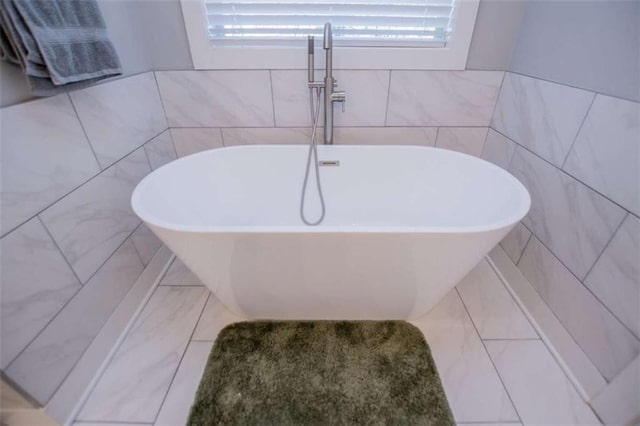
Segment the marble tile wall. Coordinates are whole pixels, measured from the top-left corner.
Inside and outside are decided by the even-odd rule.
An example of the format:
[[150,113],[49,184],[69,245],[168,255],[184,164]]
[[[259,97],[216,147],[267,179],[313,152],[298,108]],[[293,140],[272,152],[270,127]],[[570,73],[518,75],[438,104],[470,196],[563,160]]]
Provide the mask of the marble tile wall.
[[[75,301],[104,279],[98,279],[120,249],[136,254],[139,268],[146,265],[161,244],[131,211],[128,202],[132,188],[148,173],[172,160],[207,149],[256,143],[307,143],[310,134],[309,101],[304,70],[248,70],[244,71],[161,71],[139,75],[71,93],[2,109],[2,234],[3,262],[1,364],[45,403],[60,377],[44,385],[25,372],[31,360],[47,360],[47,333],[67,317],[63,311],[80,312]],[[482,157],[514,173],[530,189],[535,203],[529,216],[500,243],[514,263],[522,262],[532,241],[537,241],[580,285],[576,291],[591,294],[599,312],[608,312],[607,324],[619,323],[629,334],[602,327],[599,335],[586,338],[583,349],[607,377],[616,374],[624,360],[595,361],[603,358],[589,349],[592,341],[624,337],[621,343],[635,349],[639,335],[638,306],[630,302],[638,293],[638,203],[638,104],[515,74],[495,71],[454,71],[340,70],[335,73],[342,90],[347,90],[346,112],[336,109],[336,144],[413,144],[451,149]],[[79,351],[69,351],[58,365],[72,365]],[[78,343],[90,336],[100,319],[95,319],[91,331],[79,330]],[[561,304],[547,302],[558,310],[576,302],[566,296]]]
[[[335,76],[339,83],[339,89],[348,92],[344,113],[338,106],[335,110],[335,129],[334,138],[337,144],[402,144],[432,146],[455,150],[478,156],[482,153],[490,121],[504,73],[495,71],[456,71],[336,70]],[[311,133],[310,103],[306,70],[253,70],[249,71],[157,71],[156,75],[174,143],[176,154],[180,157],[210,148],[250,144],[307,143]],[[317,70],[318,78],[323,75],[323,70]],[[321,126],[317,138],[322,139]]]
[[502,248],[523,273],[607,381],[613,380],[640,351],[640,218],[640,104],[518,74],[506,73],[482,153],[483,158],[511,172],[526,186],[532,196],[532,206],[528,215],[501,243]]
[[487,126],[491,118],[504,73],[492,71],[393,71],[391,77],[387,121],[388,125],[441,126]]
[[132,242],[129,238],[125,243],[121,245],[102,267],[78,292],[65,307],[11,364],[5,373],[10,377],[32,396],[41,402],[47,401],[65,377],[71,370],[80,356],[88,346],[143,270],[143,266]]
[[2,252],[0,327],[0,367],[9,378],[41,404],[45,405],[70,372],[161,245],[160,241],[140,222],[130,208],[130,196],[137,183],[153,169],[177,158],[154,73],[145,73],[62,95],[33,101],[1,109],[2,226],[0,243]]

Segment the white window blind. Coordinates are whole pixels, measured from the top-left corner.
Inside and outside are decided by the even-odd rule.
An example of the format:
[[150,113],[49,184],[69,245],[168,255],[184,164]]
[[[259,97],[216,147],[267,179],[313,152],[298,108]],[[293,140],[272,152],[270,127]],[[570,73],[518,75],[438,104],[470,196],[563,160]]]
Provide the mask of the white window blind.
[[339,2],[335,0],[309,0],[305,1],[285,0],[205,0],[209,35],[212,40],[239,40],[247,43],[265,41],[298,41],[310,34],[320,36],[325,22],[332,22],[334,39],[338,44],[360,46],[400,45],[437,47],[445,45],[453,31],[455,12],[455,0],[348,0]]

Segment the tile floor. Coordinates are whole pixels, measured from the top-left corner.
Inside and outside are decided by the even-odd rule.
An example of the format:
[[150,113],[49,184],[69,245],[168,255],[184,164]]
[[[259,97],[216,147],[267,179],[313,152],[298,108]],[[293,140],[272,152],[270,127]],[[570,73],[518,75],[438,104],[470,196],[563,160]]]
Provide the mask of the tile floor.
[[[456,420],[458,424],[543,425],[600,424],[596,416],[578,394],[538,335],[488,263],[484,260],[426,316],[411,322],[423,331],[430,346]],[[209,352],[218,333],[225,325],[242,319],[226,310],[177,259],[170,268],[95,387],[77,417],[75,426],[142,425],[180,425],[184,424]]]

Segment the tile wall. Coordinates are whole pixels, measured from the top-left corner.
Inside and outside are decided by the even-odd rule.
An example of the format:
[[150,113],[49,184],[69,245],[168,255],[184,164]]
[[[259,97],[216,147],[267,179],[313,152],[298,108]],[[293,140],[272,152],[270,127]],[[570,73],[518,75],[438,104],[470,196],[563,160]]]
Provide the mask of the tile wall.
[[0,239],[2,253],[0,325],[1,340],[0,367],[8,377],[41,404],[47,403],[111,315],[161,244],[130,209],[130,196],[137,183],[153,169],[176,157],[154,74],[146,73],[67,94],[37,100],[1,109],[2,222]]
[[[217,147],[256,143],[307,143],[310,136],[309,102],[305,70],[248,70],[244,71],[165,71],[141,74],[63,95],[29,102],[0,109],[2,124],[2,314],[0,367],[7,376],[44,406],[57,390],[161,244],[133,213],[130,206],[131,191],[148,172],[178,157]],[[356,144],[415,144],[448,148],[480,156],[504,74],[492,71],[434,72],[378,70],[340,70],[335,75],[348,95],[345,113],[336,110],[336,142]]]
[[572,87],[513,73],[506,73],[482,155],[486,159],[508,170],[524,184],[531,194],[532,206],[528,215],[500,244],[607,381],[616,377],[640,352],[640,143],[640,104]]
[[[139,75],[64,95],[2,109],[2,352],[0,360],[3,371],[41,403],[46,403],[161,244],[132,213],[128,202],[133,188],[150,171],[175,158],[212,148],[255,143],[306,143],[310,135],[309,102],[305,70],[248,70],[244,71],[161,71]],[[640,195],[638,188],[640,104],[512,73],[492,71],[454,71],[336,70],[341,90],[347,90],[346,112],[336,111],[336,144],[413,144],[442,147],[480,156],[510,171],[524,183],[532,195],[532,212],[500,243],[607,381],[613,379],[640,351],[639,305]]]
[[[340,144],[412,144],[444,147],[480,156],[504,74],[497,71],[408,71],[386,70],[337,70],[335,74],[341,90],[348,92],[345,112],[335,109],[335,143]],[[209,148],[256,143],[307,143],[310,137],[310,107],[306,70],[244,70],[240,71],[157,71],[156,76],[178,157]]]

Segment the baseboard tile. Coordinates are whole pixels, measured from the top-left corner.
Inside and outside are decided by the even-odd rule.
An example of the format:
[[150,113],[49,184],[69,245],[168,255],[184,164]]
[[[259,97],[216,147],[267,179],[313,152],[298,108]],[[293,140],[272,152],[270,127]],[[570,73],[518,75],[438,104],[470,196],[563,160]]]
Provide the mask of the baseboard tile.
[[44,408],[45,412],[60,424],[70,425],[115,353],[120,344],[139,315],[142,309],[165,273],[173,259],[173,255],[169,249],[163,246],[157,252],[86,351],[62,384]]
[[577,390],[585,400],[589,401],[601,391],[608,383],[593,364],[528,281],[500,247],[496,247],[487,257],[491,265],[530,321]]

